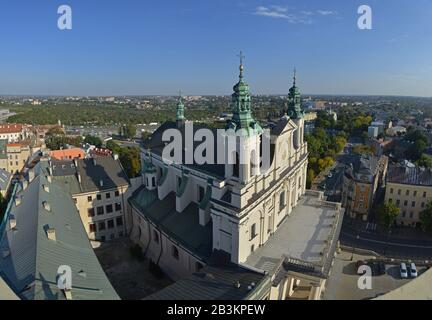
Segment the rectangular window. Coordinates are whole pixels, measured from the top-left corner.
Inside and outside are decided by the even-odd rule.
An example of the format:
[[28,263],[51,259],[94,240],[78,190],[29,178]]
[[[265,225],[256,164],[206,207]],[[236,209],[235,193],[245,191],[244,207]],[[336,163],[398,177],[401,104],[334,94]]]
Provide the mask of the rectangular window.
[[411,203],[412,207],[415,207],[415,201],[412,201],[412,205]]
[[404,202],[404,206],[407,206],[408,205],[408,201],[406,199]]
[[106,206],[106,213],[108,213],[108,214],[113,212],[113,206],[114,205],[110,204]]
[[104,207],[102,206],[98,207],[97,208],[97,215],[103,215],[104,213]]
[[399,206],[400,204],[400,199],[397,199],[396,201],[396,205]]
[[406,213],[407,212],[403,211],[402,216],[404,219],[406,217]]
[[106,228],[105,222],[103,221],[104,222],[99,222],[98,227],[99,231],[105,230]]
[[77,198],[73,198],[74,203],[77,204]]
[[113,229],[114,227],[114,220],[109,220],[107,221],[108,229]]
[[390,190],[390,194],[393,194],[394,190],[392,187]]
[[95,216],[95,212],[94,208],[89,208],[88,211],[88,217],[94,217]]
[[409,190],[406,190],[406,196],[409,196]]
[[422,209],[423,208],[425,207],[425,203],[423,201],[421,204]]
[[116,220],[116,225],[118,226],[122,226],[123,224],[123,222],[122,217],[117,217]]
[[388,201],[390,203],[394,202],[392,201],[394,200],[390,198]]
[[97,194],[97,200],[102,200],[102,195],[101,194]]
[[110,192],[106,193],[106,199],[108,199],[112,196],[111,195]]
[[118,190],[116,191],[115,192],[115,197],[118,197],[120,194]]
[[410,218],[413,218],[414,214],[413,212],[410,212]]
[[425,192],[423,192],[423,198],[426,198],[427,193]]
[[414,191],[414,194],[413,194],[415,198],[417,195],[417,191]]
[[115,211],[121,211],[121,203],[115,203]]
[[90,233],[92,233],[96,232],[96,225],[95,224],[91,224],[90,223],[89,228]]
[[401,189],[398,189],[398,195],[401,195]]
[[93,198],[92,200],[92,196],[88,196],[87,199],[88,202],[92,202]]

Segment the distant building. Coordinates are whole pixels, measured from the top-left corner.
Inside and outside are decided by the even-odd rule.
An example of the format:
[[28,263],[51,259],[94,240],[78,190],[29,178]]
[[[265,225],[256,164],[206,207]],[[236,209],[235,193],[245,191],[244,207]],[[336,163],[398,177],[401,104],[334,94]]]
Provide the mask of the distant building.
[[387,172],[388,160],[386,156],[377,157],[372,155],[358,155],[353,160],[350,167],[345,170],[343,181],[342,203],[346,210],[346,213],[352,217],[350,218],[359,218],[366,220],[374,201],[377,189],[380,185],[384,185]]
[[6,149],[8,160],[8,171],[13,174],[21,171],[24,167],[27,161],[31,154],[29,145],[22,143],[10,143],[6,145]]
[[375,126],[369,126],[368,129],[368,136],[371,138],[377,138],[379,133],[379,128]]
[[396,204],[400,209],[401,211],[396,220],[397,225],[416,227],[419,221],[420,212],[425,209],[428,202],[432,201],[432,170],[408,165],[390,165],[388,172],[386,186],[385,201]]
[[53,176],[53,179],[65,187],[73,197],[75,203],[88,236],[92,240],[106,241],[121,237],[125,235],[125,217],[127,193],[129,186],[129,180],[118,159],[111,157],[94,158],[69,160],[56,160],[50,161],[49,169]]
[[401,126],[397,125],[399,126],[392,127],[386,130],[387,135],[392,136],[399,136],[404,134],[408,131],[407,130],[405,127]]
[[[16,191],[13,195],[10,210],[6,213],[6,217],[0,228],[0,275],[8,286],[20,299],[31,300],[118,300],[119,297],[108,280],[92,248],[70,194],[65,190],[63,186],[54,181],[49,173],[47,161],[41,161],[35,168],[30,171],[28,177],[17,185]],[[69,271],[71,272],[71,284],[62,288],[58,286],[58,277]],[[15,298],[9,292],[8,297]]]
[[86,155],[84,151],[80,148],[68,148],[70,149],[54,150],[50,151],[50,156],[55,160],[66,160],[81,159],[85,158]]
[[304,121],[307,122],[313,121],[317,119],[317,113],[315,112],[306,112],[304,116]]
[[0,125],[0,139],[4,139],[8,140],[9,143],[16,142],[17,142],[26,138],[27,136],[26,132],[26,128],[23,125],[19,124],[2,124],[4,125]]

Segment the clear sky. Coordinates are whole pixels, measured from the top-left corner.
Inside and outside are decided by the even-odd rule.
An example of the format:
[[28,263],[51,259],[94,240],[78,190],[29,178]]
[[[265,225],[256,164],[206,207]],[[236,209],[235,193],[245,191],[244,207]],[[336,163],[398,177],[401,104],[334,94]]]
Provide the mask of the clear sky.
[[[181,89],[186,95],[215,94],[230,94],[238,74],[238,52],[242,49],[245,55],[245,75],[253,94],[286,94],[291,84],[293,67],[298,69],[298,82],[302,92],[312,94],[368,94],[432,96],[432,0],[262,0],[116,0],[0,0],[0,94],[103,95],[138,95],[155,94],[174,95]],[[73,30],[61,31],[57,28],[57,8],[65,3],[72,7]],[[371,5],[373,16],[373,30],[361,30],[357,29],[358,7],[363,4]]]

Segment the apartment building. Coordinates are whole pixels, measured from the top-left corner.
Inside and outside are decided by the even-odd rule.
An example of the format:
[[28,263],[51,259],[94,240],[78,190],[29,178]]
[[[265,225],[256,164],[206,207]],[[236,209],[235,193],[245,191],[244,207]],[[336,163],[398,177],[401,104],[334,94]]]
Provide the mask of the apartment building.
[[10,143],[6,145],[6,150],[8,166],[7,169],[9,172],[13,174],[22,170],[31,154],[31,151],[29,145],[22,143]]
[[342,204],[345,208],[348,215],[352,218],[359,218],[366,221],[376,195],[379,186],[384,185],[387,172],[388,162],[388,157],[384,156],[378,157],[371,155],[366,155],[357,155],[353,160],[351,164],[345,171],[343,179]]
[[428,202],[432,201],[432,170],[430,169],[400,165],[390,165],[389,167],[386,185],[385,201],[396,204],[400,209],[400,213],[396,220],[397,225],[415,227],[419,224],[420,212],[425,209]]
[[59,181],[71,194],[75,203],[88,236],[90,240],[107,241],[121,237],[125,235],[125,221],[124,217],[125,213],[127,191],[129,187],[129,180],[118,159],[113,157],[102,157],[100,158],[77,159],[71,160],[54,160],[50,161],[50,168],[55,180]]
[[27,131],[26,127],[21,124],[3,124],[1,125],[0,126],[0,139],[5,139],[10,143],[17,142],[26,138],[27,136]]

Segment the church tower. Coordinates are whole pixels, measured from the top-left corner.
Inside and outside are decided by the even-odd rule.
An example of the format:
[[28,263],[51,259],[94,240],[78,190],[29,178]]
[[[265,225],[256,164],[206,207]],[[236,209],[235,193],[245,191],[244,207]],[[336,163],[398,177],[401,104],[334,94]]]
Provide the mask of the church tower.
[[232,140],[234,137],[227,135],[225,142],[225,154],[227,158],[225,172],[227,178],[232,177],[242,183],[249,181],[254,175],[259,174],[260,146],[260,141],[263,130],[257,121],[253,118],[251,108],[251,98],[248,85],[244,79],[244,70],[243,59],[244,57],[240,51],[239,82],[233,88],[234,93],[232,95],[231,106],[233,114],[232,119],[228,122],[226,130],[230,133],[235,134],[235,140]]
[[301,95],[299,89],[296,85],[296,70],[294,70],[293,82],[293,86],[290,88],[288,96],[288,105],[287,114],[293,121],[298,127],[294,135],[294,145],[296,149],[303,145],[304,133],[304,112],[301,106]]
[[181,93],[180,92],[179,96],[176,109],[176,119],[177,127],[179,128],[183,126],[185,122],[184,109],[184,105],[182,99]]

